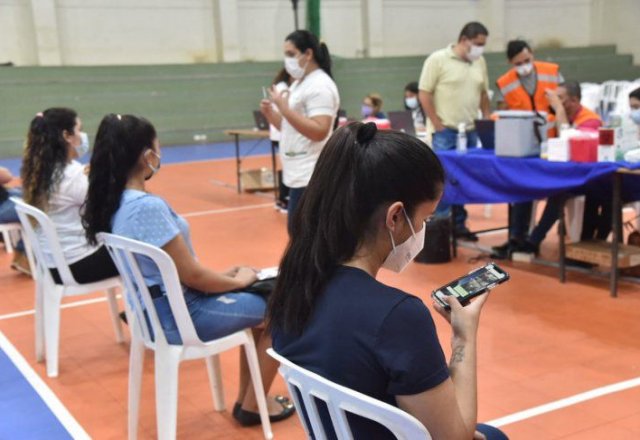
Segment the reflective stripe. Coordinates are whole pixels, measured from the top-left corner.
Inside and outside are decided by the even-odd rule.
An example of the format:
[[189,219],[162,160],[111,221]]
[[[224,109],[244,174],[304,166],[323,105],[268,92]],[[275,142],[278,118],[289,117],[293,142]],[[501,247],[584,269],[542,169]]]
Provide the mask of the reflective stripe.
[[542,74],[538,74],[538,81],[555,83],[559,83],[559,77],[556,75]]
[[515,81],[510,83],[504,87],[501,88],[500,91],[502,94],[504,96],[510,92],[520,87],[522,83],[518,80]]

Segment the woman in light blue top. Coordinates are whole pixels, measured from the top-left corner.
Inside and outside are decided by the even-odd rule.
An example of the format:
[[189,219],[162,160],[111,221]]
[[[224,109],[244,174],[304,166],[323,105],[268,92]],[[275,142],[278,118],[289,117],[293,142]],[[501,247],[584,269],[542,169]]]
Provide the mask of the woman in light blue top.
[[[204,341],[215,339],[249,327],[254,329],[264,385],[268,389],[276,373],[277,365],[264,351],[272,344],[269,335],[261,330],[266,306],[262,296],[239,291],[257,281],[255,270],[245,267],[236,267],[225,272],[215,272],[205,267],[196,259],[191,242],[188,223],[173,211],[167,202],[145,190],[145,182],[159,170],[161,154],[155,128],[147,120],[130,115],[112,115],[106,115],[99,126],[90,167],[89,187],[83,219],[90,244],[95,242],[97,233],[107,231],[162,248],[174,261],[184,292],[185,300],[197,334]],[[154,304],[167,340],[171,344],[181,344],[181,339],[166,296],[158,268],[149,260],[141,259],[140,263],[144,278],[154,298]],[[242,361],[238,401],[234,408],[234,417],[243,425],[260,424],[253,388],[249,386],[248,366]],[[272,422],[292,416],[294,408],[286,397],[278,396],[268,400]]]

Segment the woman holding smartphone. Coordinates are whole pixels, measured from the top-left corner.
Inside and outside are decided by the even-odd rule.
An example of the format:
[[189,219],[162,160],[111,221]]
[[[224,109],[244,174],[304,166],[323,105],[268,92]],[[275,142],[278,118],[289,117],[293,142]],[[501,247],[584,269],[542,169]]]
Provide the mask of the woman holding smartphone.
[[[281,131],[280,154],[283,170],[283,180],[285,185],[290,188],[288,206],[288,228],[291,235],[291,222],[299,200],[310,178],[320,153],[332,131],[339,106],[339,96],[337,88],[331,76],[331,60],[327,46],[319,41],[315,35],[305,30],[298,30],[288,35],[284,42],[285,69],[294,80],[288,90],[278,91],[274,86],[270,91],[270,99],[261,100],[261,110],[271,124]],[[278,110],[273,110],[272,103]]]
[[[421,421],[434,439],[506,438],[498,429],[477,424],[476,337],[480,313],[488,295],[481,295],[465,308],[453,297],[446,297],[451,312],[434,303],[435,308],[452,326],[452,356],[447,366],[430,312],[419,298],[378,282],[376,276],[381,267],[401,272],[424,246],[425,224],[436,209],[444,187],[444,171],[436,155],[415,137],[394,131],[377,131],[375,124],[354,123],[337,131],[327,142],[293,220],[290,242],[281,262],[278,282],[269,302],[267,315],[275,350],[293,362],[332,381],[403,409]],[[388,430],[375,422],[355,416],[348,416],[355,438],[394,438]]]

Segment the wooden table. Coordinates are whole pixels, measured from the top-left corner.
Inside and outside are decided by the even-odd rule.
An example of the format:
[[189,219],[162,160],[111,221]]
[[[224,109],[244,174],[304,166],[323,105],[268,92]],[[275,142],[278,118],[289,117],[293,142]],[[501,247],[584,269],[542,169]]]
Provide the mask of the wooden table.
[[[269,138],[271,133],[267,130],[241,129],[229,129],[224,131],[225,134],[234,137],[236,161],[237,191],[240,194],[242,190],[241,183],[241,163],[242,159],[240,153],[240,137],[252,138],[260,140]],[[275,148],[271,145],[272,168],[274,180],[274,187],[276,199],[278,195],[277,176],[275,154]]]
[[619,168],[613,175],[612,208],[612,240],[611,244],[604,242],[583,242],[566,245],[564,241],[566,233],[564,218],[564,208],[560,209],[559,229],[560,271],[560,281],[564,283],[566,279],[566,256],[572,258],[596,264],[602,264],[608,260],[610,264],[610,297],[617,297],[617,286],[620,275],[619,269],[640,265],[640,248],[622,244],[623,239],[622,220],[622,185],[624,176],[640,176],[640,169]]

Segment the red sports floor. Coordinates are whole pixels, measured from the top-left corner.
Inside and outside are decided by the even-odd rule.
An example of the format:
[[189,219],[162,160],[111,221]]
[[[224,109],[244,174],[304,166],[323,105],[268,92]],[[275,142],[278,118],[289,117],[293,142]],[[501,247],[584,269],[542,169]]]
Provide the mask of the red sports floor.
[[[560,284],[555,268],[534,264],[506,262],[503,266],[511,273],[512,281],[496,289],[484,309],[479,336],[479,421],[495,421],[512,439],[640,439],[640,285],[621,282],[617,300],[608,296],[608,279],[570,271],[567,284]],[[0,250],[0,329],[91,437],[97,439],[126,439],[128,344],[116,345],[105,301],[74,305],[62,310],[59,378],[47,379],[44,366],[34,361],[33,281],[9,269],[11,257]],[[271,196],[235,193],[235,164],[233,159],[163,166],[161,173],[150,182],[149,189],[162,196],[190,222],[197,256],[212,268],[221,269],[240,263],[260,267],[276,265],[286,243],[286,216],[274,210]],[[262,439],[261,428],[240,428],[228,412],[215,413],[203,361],[184,362],[180,372],[178,436],[185,439]],[[382,271],[380,280],[417,295],[428,303],[428,292],[481,264],[467,262],[480,251],[464,248],[453,262],[443,265],[412,264],[401,276]],[[152,356],[149,352],[145,368],[139,438],[156,437]],[[227,408],[232,408],[237,388],[237,353],[232,351],[222,356]],[[483,206],[469,206],[471,227],[476,229],[506,224],[506,207],[495,205],[490,220],[483,217]],[[273,425],[274,436],[283,440],[305,437],[297,417]],[[435,317],[443,347],[448,351],[450,334],[447,323]],[[552,236],[543,244],[543,258],[555,259],[556,239]],[[269,166],[267,157],[246,158],[243,167]],[[504,232],[481,238],[481,245],[499,244],[505,238]],[[286,393],[286,388],[279,376],[270,393]],[[73,298],[74,303],[91,297]]]

